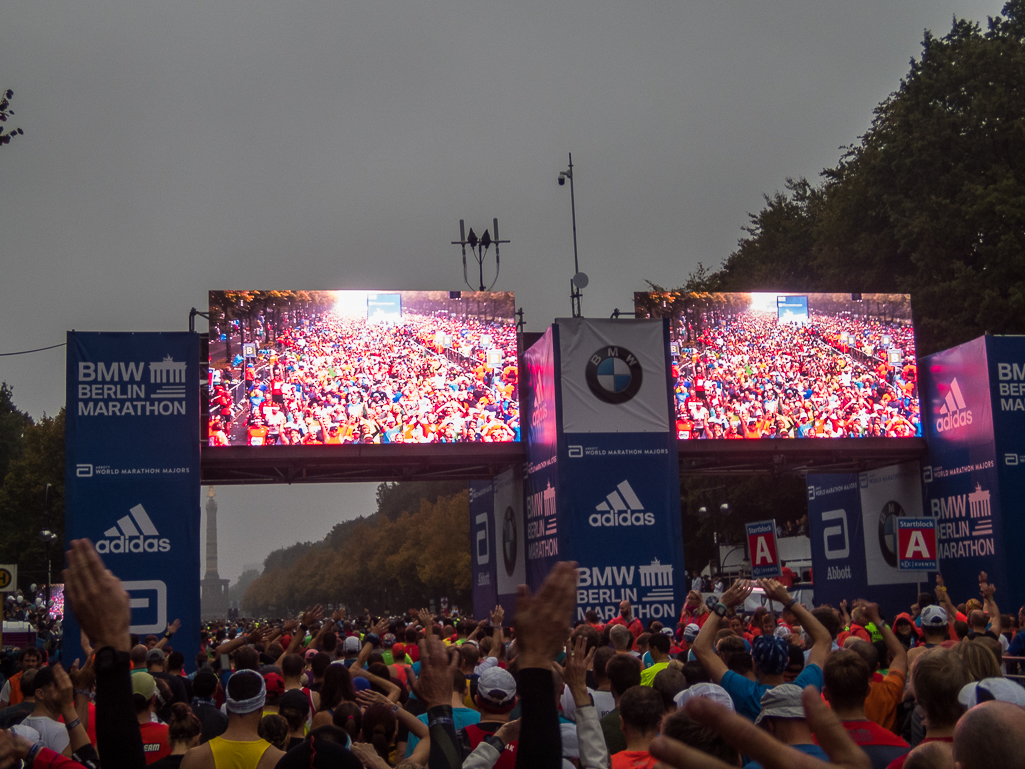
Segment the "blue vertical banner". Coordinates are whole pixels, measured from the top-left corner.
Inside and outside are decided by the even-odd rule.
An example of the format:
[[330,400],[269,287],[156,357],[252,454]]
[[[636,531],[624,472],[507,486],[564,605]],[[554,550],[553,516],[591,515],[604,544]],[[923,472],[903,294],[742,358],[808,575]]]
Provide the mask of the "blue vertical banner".
[[495,552],[494,493],[494,485],[492,480],[481,481],[475,480],[469,482],[469,508],[471,524],[471,548],[473,617],[485,617],[498,602],[496,579],[496,557],[500,554]]
[[[200,536],[199,337],[193,333],[68,333],[67,350],[66,506],[65,541],[83,538],[92,540],[108,568],[121,580],[132,602],[131,633],[161,635],[172,620],[179,619],[182,625],[170,645],[184,651],[188,663],[199,645],[200,615]],[[64,627],[66,659],[81,656],[77,621],[69,610]]]
[[1010,597],[1022,592],[1010,579],[1018,570],[1008,571],[1006,562],[1004,522],[1001,507],[1002,496],[997,468],[997,451],[994,433],[994,416],[986,336],[923,358],[919,366],[923,424],[929,449],[923,472],[923,483],[926,513],[937,519],[939,565],[955,603],[977,595],[977,574],[985,570],[1004,596]]
[[593,608],[605,621],[617,615],[621,600],[630,600],[634,615],[646,623],[652,618],[675,623],[685,592],[678,461],[671,405],[668,321],[587,320],[576,318],[556,321],[558,441],[557,526],[563,544],[560,558],[579,562],[576,620]]
[[830,474],[810,474],[806,476],[809,527],[813,566],[812,573],[816,605],[829,604],[837,608],[842,600],[865,596],[867,586],[860,495],[857,473],[834,473]]

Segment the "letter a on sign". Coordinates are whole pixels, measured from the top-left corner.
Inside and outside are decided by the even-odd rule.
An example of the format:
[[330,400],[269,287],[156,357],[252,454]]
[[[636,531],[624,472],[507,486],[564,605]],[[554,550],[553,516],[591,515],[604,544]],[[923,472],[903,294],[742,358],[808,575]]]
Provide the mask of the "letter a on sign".
[[780,567],[777,556],[776,529],[774,520],[769,520],[745,524],[748,542],[748,551],[752,566],[752,577],[757,578],[780,576]]
[[931,517],[910,518],[900,517],[897,521],[898,570],[938,571],[936,519]]

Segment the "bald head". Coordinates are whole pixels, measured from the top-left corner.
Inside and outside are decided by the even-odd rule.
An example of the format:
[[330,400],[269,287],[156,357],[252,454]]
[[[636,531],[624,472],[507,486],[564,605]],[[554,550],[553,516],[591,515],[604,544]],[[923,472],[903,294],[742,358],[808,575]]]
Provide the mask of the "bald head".
[[904,769],[955,769],[952,746],[947,742],[938,741],[920,744],[909,753],[904,764]]
[[629,601],[623,600],[620,604],[620,612],[622,617],[627,620],[631,619],[632,613],[632,607]]
[[988,701],[973,707],[956,724],[953,746],[954,758],[958,769],[991,769],[996,766],[1002,769],[1025,769],[1025,754],[1021,746],[1021,736],[1025,731],[1025,708],[1001,701]]
[[969,621],[972,628],[980,631],[984,631],[988,623],[988,615],[982,611],[977,610],[970,613],[969,617]]

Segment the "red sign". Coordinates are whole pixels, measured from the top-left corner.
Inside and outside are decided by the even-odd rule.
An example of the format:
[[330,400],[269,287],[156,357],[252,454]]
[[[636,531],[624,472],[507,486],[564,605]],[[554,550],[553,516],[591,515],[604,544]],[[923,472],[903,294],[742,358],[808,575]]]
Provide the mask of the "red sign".
[[781,574],[777,552],[775,525],[774,520],[746,523],[746,530],[748,542],[748,550],[751,563],[752,577],[757,578],[776,577]]
[[917,570],[934,571],[938,570],[936,519],[931,517],[909,518],[902,517],[897,519],[897,540],[898,570]]

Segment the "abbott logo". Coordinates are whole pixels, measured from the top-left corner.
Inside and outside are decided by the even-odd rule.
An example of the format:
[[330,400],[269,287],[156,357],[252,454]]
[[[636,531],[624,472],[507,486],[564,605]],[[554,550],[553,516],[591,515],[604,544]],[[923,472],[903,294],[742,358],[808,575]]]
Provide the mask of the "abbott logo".
[[76,464],[76,477],[85,478],[93,477],[94,473],[94,466],[91,464]]
[[489,563],[490,559],[490,539],[487,513],[481,513],[476,516],[475,520],[476,524],[483,525],[483,528],[478,529],[476,533],[476,547],[477,561],[478,565],[485,565]]
[[644,511],[644,507],[626,479],[617,486],[615,490],[606,496],[606,501],[602,502],[596,506],[596,513],[590,515],[588,522],[593,527],[600,527],[654,525],[655,518],[653,513]]
[[826,559],[833,560],[848,558],[850,553],[847,518],[845,510],[839,509],[822,513],[822,520],[824,524],[829,521],[838,521],[838,525],[826,526],[823,531],[824,546]]
[[141,581],[126,581],[121,584],[129,595],[132,614],[130,632],[139,635],[158,633],[165,631],[167,626],[167,590],[166,585],[163,581],[155,580],[145,580]]
[[956,377],[951,382],[939,412],[939,416],[935,423],[936,431],[942,433],[972,424],[972,413],[967,407]]
[[130,509],[130,514],[120,518],[115,526],[104,531],[104,538],[96,542],[97,553],[106,554],[167,552],[171,549],[169,539],[159,537],[159,533],[143,506],[139,504]]

